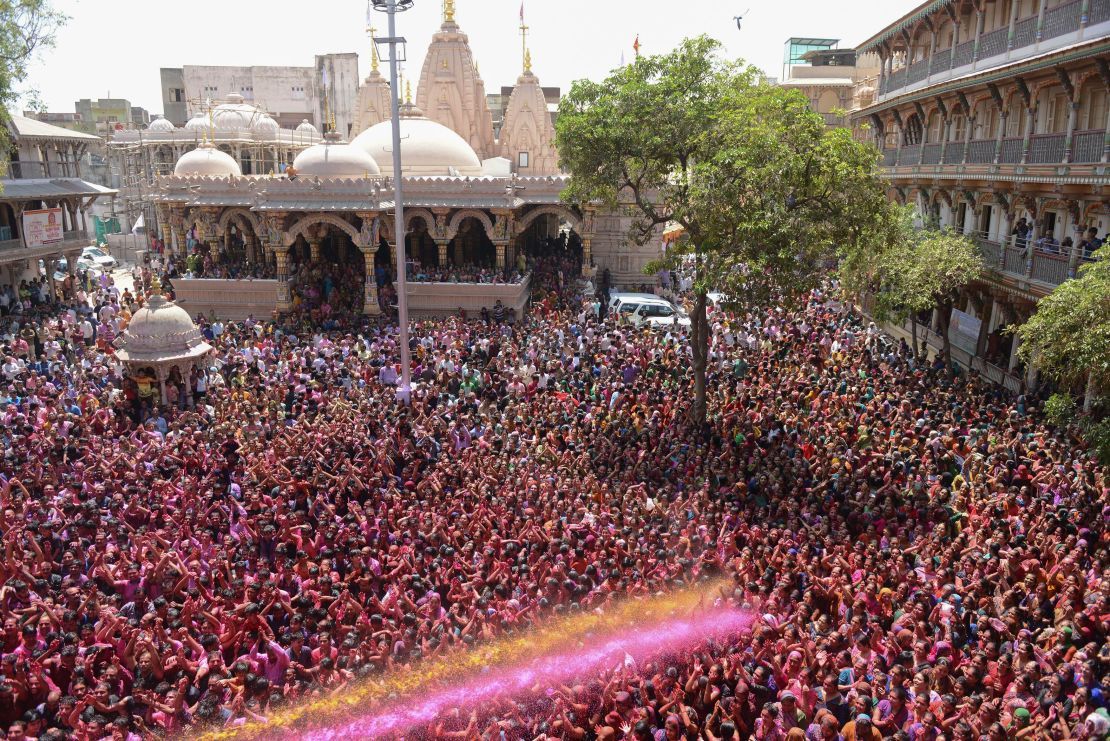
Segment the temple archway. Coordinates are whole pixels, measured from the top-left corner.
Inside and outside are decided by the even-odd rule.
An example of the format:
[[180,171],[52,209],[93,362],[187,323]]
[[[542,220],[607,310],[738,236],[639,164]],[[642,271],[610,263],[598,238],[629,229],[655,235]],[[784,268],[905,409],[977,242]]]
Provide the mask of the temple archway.
[[448,253],[453,259],[453,263],[460,266],[470,266],[493,267],[496,259],[496,250],[483,224],[478,218],[468,217],[461,220],[458,226],[455,237],[450,242]]

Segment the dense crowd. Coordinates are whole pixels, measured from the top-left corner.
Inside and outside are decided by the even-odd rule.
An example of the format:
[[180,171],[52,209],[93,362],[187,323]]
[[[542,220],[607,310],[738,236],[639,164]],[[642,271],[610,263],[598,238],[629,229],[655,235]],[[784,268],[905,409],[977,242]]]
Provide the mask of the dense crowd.
[[140,299],[107,284],[68,305],[4,319],[2,380],[0,720],[8,739],[135,739],[263,719],[282,706],[460,650],[547,619],[717,576],[732,580],[720,598],[757,615],[751,631],[489,706],[458,709],[410,735],[423,738],[470,739],[856,741],[1105,737],[1110,608],[1109,490],[1106,476],[1078,442],[1048,428],[1029,403],[915,357],[827,295],[814,294],[804,308],[713,314],[709,423],[689,422],[690,360],[682,331],[634,330],[600,318],[568,288],[576,266],[547,264],[535,272],[537,299],[528,315],[512,323],[455,317],[414,323],[412,407],[397,401],[397,337],[388,325],[337,314],[324,329],[304,313],[294,322],[205,323],[212,363],[159,399],[124,377],[105,338],[122,332]]

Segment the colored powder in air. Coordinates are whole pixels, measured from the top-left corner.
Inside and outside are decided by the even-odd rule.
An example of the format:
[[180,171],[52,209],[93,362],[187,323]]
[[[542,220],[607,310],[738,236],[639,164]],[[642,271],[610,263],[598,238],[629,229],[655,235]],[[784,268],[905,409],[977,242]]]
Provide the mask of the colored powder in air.
[[751,618],[735,610],[708,607],[724,582],[719,582],[668,594],[607,605],[604,610],[564,617],[541,625],[517,637],[505,638],[421,662],[406,670],[389,672],[383,677],[349,686],[339,693],[319,698],[271,713],[267,723],[254,722],[207,731],[199,737],[213,741],[236,741],[240,739],[354,739],[397,733],[431,721],[452,708],[470,709],[495,699],[522,695],[539,682],[546,686],[604,668],[612,668],[629,657],[635,660],[686,650],[706,639],[723,637],[748,627]]

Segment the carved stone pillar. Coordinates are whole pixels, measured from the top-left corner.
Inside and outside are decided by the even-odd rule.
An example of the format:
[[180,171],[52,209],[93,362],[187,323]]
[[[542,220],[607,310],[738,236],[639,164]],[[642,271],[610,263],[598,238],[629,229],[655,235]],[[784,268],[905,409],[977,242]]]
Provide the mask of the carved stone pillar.
[[363,253],[365,267],[364,286],[364,298],[363,313],[370,316],[378,316],[382,314],[379,302],[377,285],[374,273],[374,249],[369,246],[360,246],[359,250]]
[[313,264],[319,264],[321,261],[321,250],[322,240],[319,234],[308,238],[308,242],[310,250],[310,259]]
[[582,239],[582,269],[583,275],[588,275],[590,271],[590,267],[592,263],[592,239],[588,237]]
[[496,257],[496,266],[498,270],[503,270],[506,265],[506,251],[507,243],[499,240],[499,241],[495,243]]
[[244,244],[245,260],[248,265],[255,263],[257,260],[255,249],[256,249],[256,238],[252,235],[244,234]]
[[274,244],[273,249],[276,260],[277,282],[277,300],[276,309],[280,314],[292,310],[292,303],[291,288],[289,280],[289,246],[282,244]]
[[438,266],[442,268],[447,266],[448,260],[448,242],[445,240],[437,240],[438,260]]

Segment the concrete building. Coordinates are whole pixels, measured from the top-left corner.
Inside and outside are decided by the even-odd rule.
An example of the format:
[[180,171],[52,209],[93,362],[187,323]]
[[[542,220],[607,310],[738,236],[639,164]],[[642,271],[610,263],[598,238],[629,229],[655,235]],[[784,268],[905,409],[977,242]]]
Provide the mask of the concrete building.
[[354,53],[316,55],[313,66],[299,67],[257,66],[220,66],[186,65],[181,68],[162,68],[160,74],[165,118],[178,127],[184,126],[188,120],[206,109],[206,100],[218,103],[236,95],[267,112],[281,127],[292,129],[307,119],[319,130],[333,127],[345,138],[353,135],[359,78],[358,71],[358,55]]
[[856,86],[860,81],[878,73],[879,59],[876,54],[859,54],[853,49],[838,49],[839,40],[823,39],[803,39],[791,38],[786,45],[787,53],[784,62],[784,71],[789,75],[777,84],[802,91],[810,101],[811,108],[822,115],[829,126],[848,126],[850,120],[846,114],[853,106]]
[[105,138],[111,131],[143,127],[149,123],[150,116],[146,109],[134,106],[127,99],[82,99],[75,102],[75,111],[80,121],[89,126],[95,127],[95,131],[88,131]]
[[[1072,275],[1090,255],[1092,233],[1106,238],[1110,223],[1106,190],[1110,185],[1110,0],[929,0],[857,45],[857,51],[877,53],[881,60],[879,75],[860,84],[862,105],[852,115],[857,137],[872,140],[881,150],[893,200],[914,204],[923,220],[959,230],[976,239],[991,270],[987,278],[973,286],[959,302],[955,318],[960,330],[952,334],[959,361],[1013,388],[1035,380],[1035,373],[1020,370],[1015,337],[1003,330],[1028,318],[1039,300]],[[1024,236],[1018,226],[1032,225]]]

